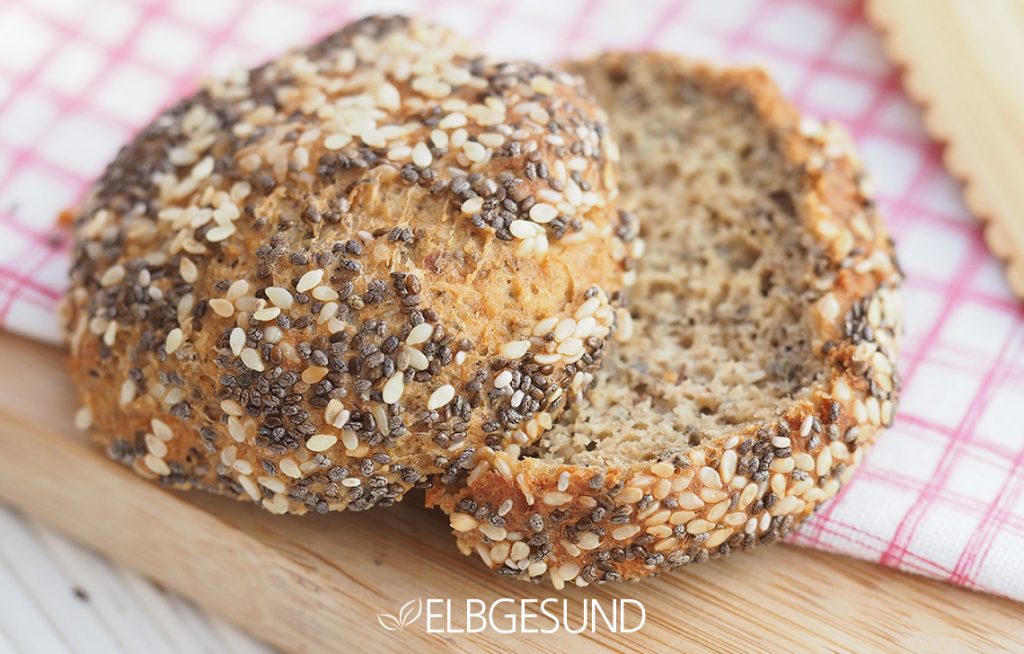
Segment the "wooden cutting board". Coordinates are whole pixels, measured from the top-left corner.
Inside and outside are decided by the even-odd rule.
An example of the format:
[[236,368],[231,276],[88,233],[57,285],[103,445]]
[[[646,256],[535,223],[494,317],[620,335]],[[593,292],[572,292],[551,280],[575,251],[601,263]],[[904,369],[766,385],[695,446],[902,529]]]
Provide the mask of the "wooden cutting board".
[[946,168],[964,183],[964,201],[976,216],[985,222],[985,240],[995,255],[1007,263],[1006,277],[1015,294],[1024,299],[1024,3],[1019,0],[868,0],[865,13],[882,32],[889,57],[904,68],[903,82],[906,92],[923,107],[925,127],[933,137],[947,145],[943,157]]
[[[958,651],[1024,650],[1024,624],[1021,605],[849,559],[788,546],[767,548],[640,583],[555,591],[499,577],[456,551],[443,516],[418,507],[418,496],[397,507],[360,514],[275,517],[253,507],[196,492],[166,491],[110,461],[73,429],[74,398],[59,350],[0,333],[0,500],[169,587],[281,649],[294,652],[436,650],[475,652],[542,651],[632,652],[637,651]],[[385,632],[375,617],[380,610],[396,613],[402,604],[418,597],[448,597],[460,606],[468,596],[488,601],[501,597],[565,597],[577,609],[581,598],[629,597],[645,603],[647,625],[636,634],[478,635],[436,636],[415,624],[401,632]]]

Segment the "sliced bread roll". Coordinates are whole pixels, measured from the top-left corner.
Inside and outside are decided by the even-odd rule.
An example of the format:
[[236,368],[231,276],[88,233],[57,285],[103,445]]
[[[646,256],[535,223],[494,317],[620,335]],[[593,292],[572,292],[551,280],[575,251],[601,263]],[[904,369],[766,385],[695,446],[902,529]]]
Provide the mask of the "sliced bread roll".
[[631,295],[631,319],[620,328],[633,338],[609,353],[588,398],[522,454],[482,448],[456,483],[434,485],[427,500],[448,512],[462,552],[477,554],[499,573],[535,581],[547,575],[556,587],[643,577],[778,540],[838,491],[879,431],[892,421],[899,384],[895,364],[901,330],[900,273],[891,244],[875,211],[865,176],[842,131],[801,118],[763,73],[755,70],[716,70],[658,54],[614,54],[573,65],[609,113],[621,152],[621,203],[637,211],[646,248]]

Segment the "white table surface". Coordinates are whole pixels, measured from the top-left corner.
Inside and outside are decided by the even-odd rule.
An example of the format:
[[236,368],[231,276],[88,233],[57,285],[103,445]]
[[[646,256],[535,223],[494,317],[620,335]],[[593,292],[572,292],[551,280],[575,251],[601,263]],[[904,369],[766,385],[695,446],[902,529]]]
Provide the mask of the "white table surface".
[[229,625],[208,615],[183,598],[160,589],[142,577],[117,565],[0,505],[0,654],[126,653],[135,654],[189,653],[234,654],[269,654],[272,650]]

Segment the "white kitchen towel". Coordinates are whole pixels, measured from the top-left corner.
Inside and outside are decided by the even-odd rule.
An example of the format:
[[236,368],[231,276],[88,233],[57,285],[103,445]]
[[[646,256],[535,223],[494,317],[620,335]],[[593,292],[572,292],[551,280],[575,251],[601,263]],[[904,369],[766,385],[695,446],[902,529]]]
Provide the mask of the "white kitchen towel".
[[799,544],[851,555],[962,585],[1024,600],[1024,432],[1024,311],[1004,285],[999,266],[984,246],[980,229],[961,203],[959,189],[941,167],[941,148],[924,135],[919,114],[901,92],[899,73],[885,61],[877,35],[864,20],[859,2],[836,0],[749,0],[676,2],[669,0],[430,0],[399,2],[315,0],[14,0],[0,5],[0,326],[38,338],[55,341],[58,332],[52,310],[63,289],[67,262],[66,238],[52,227],[59,211],[72,204],[122,144],[159,109],[194,87],[199,76],[253,63],[372,11],[396,10],[443,22],[478,40],[492,55],[553,60],[612,48],[672,50],[725,62],[766,64],[788,96],[810,115],[835,118],[849,126],[877,183],[881,204],[907,273],[905,289],[908,331],[902,365],[905,390],[895,426],[877,443],[848,487],[790,539]]

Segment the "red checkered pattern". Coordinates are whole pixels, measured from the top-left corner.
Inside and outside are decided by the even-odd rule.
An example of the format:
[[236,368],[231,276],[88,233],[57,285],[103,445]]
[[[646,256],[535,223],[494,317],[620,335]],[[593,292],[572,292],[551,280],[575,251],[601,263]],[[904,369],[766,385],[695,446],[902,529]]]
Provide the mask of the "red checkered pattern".
[[550,60],[613,48],[673,50],[727,62],[766,64],[787,94],[810,115],[837,118],[850,127],[876,180],[881,203],[906,267],[907,342],[902,362],[906,393],[895,426],[866,458],[862,468],[841,494],[790,540],[798,544],[841,552],[966,586],[1024,599],[1024,437],[1024,312],[1003,283],[1000,267],[983,245],[980,229],[961,203],[959,189],[940,166],[940,148],[923,133],[920,117],[901,92],[898,73],[884,60],[877,34],[867,25],[858,2],[837,0],[750,0],[674,2],[670,0],[431,0],[398,2],[315,0],[16,0],[0,6],[0,326],[48,340],[58,337],[53,308],[63,286],[67,247],[51,228],[55,214],[77,198],[134,129],[189,89],[202,74],[223,72],[232,64],[250,64],[371,11],[398,10],[445,22],[483,43],[492,54]]

